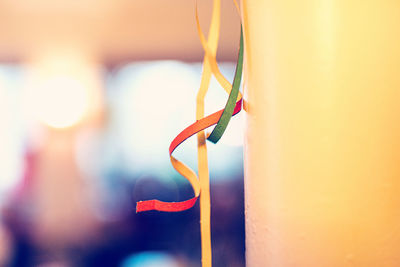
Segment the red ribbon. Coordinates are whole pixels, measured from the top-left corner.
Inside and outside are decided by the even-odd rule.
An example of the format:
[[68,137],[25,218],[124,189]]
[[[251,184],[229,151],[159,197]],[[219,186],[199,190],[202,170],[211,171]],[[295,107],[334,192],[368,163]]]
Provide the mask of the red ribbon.
[[[169,154],[172,155],[173,151],[183,142],[190,137],[199,132],[213,125],[217,124],[224,110],[223,109],[197,121],[186,128],[182,132],[177,135],[171,143],[169,149]],[[137,202],[136,211],[137,213],[140,212],[153,210],[169,212],[176,212],[183,211],[189,209],[194,206],[196,202],[198,197],[193,198],[185,201],[177,202],[165,202],[158,200],[149,200]],[[241,100],[237,101],[232,115],[233,116],[240,112],[242,104],[242,98]]]

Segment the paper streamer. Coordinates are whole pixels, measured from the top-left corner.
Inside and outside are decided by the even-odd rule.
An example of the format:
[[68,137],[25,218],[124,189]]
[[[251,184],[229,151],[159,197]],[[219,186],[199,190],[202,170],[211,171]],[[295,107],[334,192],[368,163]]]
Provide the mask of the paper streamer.
[[[172,212],[182,211],[190,208],[194,205],[199,194],[196,193],[197,191],[200,192],[197,182],[191,180],[194,179],[190,176],[196,176],[196,174],[181,173],[181,171],[178,172],[189,180],[194,190],[196,196],[190,200],[179,202],[165,202],[157,200],[153,200],[141,201],[137,203],[136,211],[139,212],[153,210]],[[172,161],[178,161],[171,155],[177,147],[187,139],[197,133],[205,129],[218,123],[223,114],[225,110],[223,109],[208,116],[196,122],[184,129],[181,133],[177,135],[171,143],[169,149],[170,156]],[[241,111],[242,101],[243,100],[239,100],[234,106],[231,117],[235,115]],[[184,164],[179,162],[178,164]],[[177,168],[180,170],[182,168]]]
[[[203,64],[203,72],[199,91],[197,95],[196,122],[186,128],[179,134],[174,139],[170,144],[169,151],[171,163],[176,170],[189,181],[193,189],[195,196],[189,200],[177,202],[165,202],[156,199],[137,202],[136,212],[140,212],[154,210],[168,212],[177,212],[186,210],[194,206],[200,196],[201,244],[202,242],[202,267],[212,266],[211,251],[210,210],[209,177],[206,142],[204,131],[207,128],[216,124],[216,126],[207,139],[215,144],[219,141],[226,129],[232,116],[240,112],[242,105],[242,96],[239,91],[243,68],[243,33],[241,29],[239,52],[233,85],[221,74],[216,59],[216,52],[218,44],[220,21],[220,0],[214,0],[213,13],[207,42],[200,26],[196,0],[196,20],[197,28],[201,43],[205,52]],[[212,73],[220,84],[229,95],[225,108],[204,118],[204,99],[209,87]],[[197,134],[198,142],[198,160],[199,178],[196,173],[183,163],[176,159],[172,154],[179,145],[194,134]],[[239,11],[236,1],[234,0],[236,6]]]
[[183,142],[190,137],[199,132],[206,129],[211,126],[218,124],[207,139],[215,143],[221,138],[230,120],[230,118],[240,112],[242,102],[241,98],[235,105],[235,101],[238,96],[242,72],[243,60],[243,37],[241,33],[240,46],[238,60],[234,79],[233,88],[230,93],[228,100],[224,109],[214,113],[194,123],[186,128],[179,134],[175,138],[170,144],[169,151],[172,163],[177,171],[183,176],[189,180],[195,192],[195,197],[189,200],[180,202],[165,202],[157,200],[138,201],[136,211],[139,212],[153,210],[172,212],[182,211],[191,208],[195,203],[199,195],[200,191],[196,174],[188,167],[176,159],[172,155],[173,151]]
[[220,139],[225,131],[234,112],[236,98],[238,97],[242,74],[243,66],[243,32],[241,28],[240,43],[239,54],[232,89],[229,95],[228,100],[221,116],[216,126],[211,133],[207,139],[208,140],[216,144]]
[[[198,145],[197,150],[199,180],[201,189],[200,202],[200,222],[202,267],[211,267],[212,263],[211,232],[211,215],[210,184],[207,154],[207,148],[204,130],[197,133],[197,141]],[[200,84],[200,87],[197,94],[196,103],[196,120],[201,120],[204,116],[204,100],[209,87],[212,73],[211,65],[206,52],[203,61],[203,71]],[[213,11],[207,43],[212,53],[216,54],[218,45],[220,24],[220,18],[221,0],[213,0]],[[196,11],[197,9],[197,0],[196,2]]]
[[[216,60],[216,53],[211,50],[207,42],[203,32],[201,28],[198,13],[197,4],[196,6],[195,15],[196,21],[196,25],[199,37],[203,48],[205,52],[205,60],[206,58],[214,76],[219,83],[222,87],[228,94],[230,93],[232,88],[232,84],[223,76],[219,69],[218,64]],[[242,96],[240,92],[239,92],[237,100],[238,102]],[[236,6],[237,5],[236,1],[234,1]]]

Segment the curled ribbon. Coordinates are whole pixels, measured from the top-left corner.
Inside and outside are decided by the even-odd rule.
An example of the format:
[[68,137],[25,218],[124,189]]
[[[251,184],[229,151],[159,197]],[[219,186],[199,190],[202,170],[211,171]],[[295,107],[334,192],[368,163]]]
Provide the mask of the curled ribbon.
[[[214,113],[194,123],[186,128],[179,134],[175,138],[170,145],[169,150],[170,156],[172,161],[176,164],[182,164],[178,171],[178,172],[189,180],[195,192],[195,197],[191,199],[185,201],[179,202],[165,202],[157,200],[153,200],[141,201],[137,203],[137,212],[152,210],[164,211],[169,212],[173,212],[182,211],[191,208],[195,203],[197,199],[200,192],[197,179],[195,173],[185,165],[179,161],[175,159],[172,155],[173,151],[183,142],[190,137],[199,132],[207,128],[220,122],[223,115],[225,109]],[[234,107],[231,116],[235,115],[240,112],[241,108],[242,100],[239,100]],[[182,169],[188,171],[188,173],[182,172],[181,173]]]
[[175,158],[172,154],[177,147],[188,138],[216,124],[216,126],[206,140],[217,143],[222,136],[230,120],[230,118],[240,112],[242,104],[242,97],[239,91],[243,68],[243,33],[241,29],[239,52],[233,84],[232,86],[221,73],[218,66],[215,53],[210,49],[200,26],[197,9],[196,7],[196,20],[198,33],[209,65],[213,74],[222,87],[229,93],[229,96],[225,108],[199,120],[184,129],[181,133],[177,135],[171,143],[169,149],[171,163],[176,170],[189,181],[193,189],[195,196],[189,200],[178,202],[166,202],[154,199],[153,200],[139,201],[136,207],[136,212],[140,212],[154,210],[168,212],[177,212],[186,210],[194,206],[200,194],[201,187],[199,181],[195,172],[186,165]]
[[[196,23],[199,37],[205,53],[203,64],[203,72],[199,91],[197,95],[196,118],[196,122],[187,127],[179,134],[174,139],[170,144],[169,151],[171,163],[176,170],[189,181],[193,189],[195,196],[189,200],[178,202],[165,202],[158,200],[149,200],[137,202],[136,211],[139,212],[154,210],[168,212],[179,212],[193,207],[200,195],[201,247],[202,245],[202,267],[208,267],[212,265],[211,246],[210,217],[210,202],[209,179],[207,156],[207,151],[204,130],[209,127],[216,124],[216,126],[206,139],[216,144],[220,140],[232,116],[240,112],[242,105],[242,96],[239,91],[243,69],[243,31],[241,26],[240,42],[239,51],[233,84],[231,84],[220,72],[216,59],[216,52],[218,44],[220,21],[220,16],[221,0],[214,0],[212,20],[211,21],[208,39],[207,41],[200,26],[196,0]],[[225,108],[204,118],[204,99],[208,89],[212,73],[220,84],[229,95]],[[197,134],[198,144],[198,170],[199,178],[196,173],[183,163],[176,159],[172,154],[179,145],[194,134]],[[239,12],[239,7],[236,0],[233,0],[238,12]]]
[[139,212],[153,210],[172,212],[182,211],[191,208],[195,203],[200,193],[200,186],[196,174],[187,166],[173,157],[172,154],[177,147],[188,138],[201,131],[213,125],[217,124],[216,126],[207,139],[215,143],[221,138],[230,120],[230,118],[240,112],[242,104],[242,100],[241,98],[235,103],[236,98],[238,97],[241,78],[242,74],[243,58],[243,38],[241,32],[241,42],[239,52],[238,61],[234,78],[234,82],[227,101],[225,108],[206,117],[197,121],[183,130],[180,134],[178,134],[170,144],[169,151],[171,162],[177,171],[183,176],[188,179],[192,186],[195,194],[195,198],[180,202],[165,202],[157,200],[138,201],[136,211]]

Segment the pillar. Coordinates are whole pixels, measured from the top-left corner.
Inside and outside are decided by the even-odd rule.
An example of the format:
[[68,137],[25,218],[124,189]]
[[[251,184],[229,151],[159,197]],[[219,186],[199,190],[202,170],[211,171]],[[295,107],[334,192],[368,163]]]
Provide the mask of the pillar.
[[388,0],[366,0],[362,1],[342,0],[242,0],[242,9],[245,37],[246,61],[246,99],[247,119],[245,150],[246,259],[248,267],[322,267],[353,266],[372,267],[381,266],[390,267],[400,266],[400,1]]

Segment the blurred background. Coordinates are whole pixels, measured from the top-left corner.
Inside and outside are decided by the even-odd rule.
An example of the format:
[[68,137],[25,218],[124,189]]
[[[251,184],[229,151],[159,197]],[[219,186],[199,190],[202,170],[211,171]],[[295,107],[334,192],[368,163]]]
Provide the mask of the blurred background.
[[[148,212],[141,214],[135,214],[135,201],[157,198],[166,201],[180,201],[194,196],[190,184],[170,167],[168,152],[169,144],[175,136],[195,120],[195,99],[201,76],[203,52],[196,32],[194,14],[195,2],[188,0],[112,0],[42,0],[28,1],[0,0],[0,266],[74,266],[170,267],[200,266],[201,258],[198,203],[190,210],[179,213]],[[209,144],[209,160],[211,181],[213,266],[244,266],[244,226],[242,140],[242,115],[238,115],[232,121],[218,145]],[[239,39],[239,18],[231,1],[223,0],[222,5],[222,21],[218,60],[222,71],[229,80],[233,79]],[[222,109],[227,98],[226,92],[213,79],[206,100],[206,114]],[[178,148],[175,155],[196,170],[196,141],[193,137]],[[212,8],[212,0],[201,0],[199,6],[202,27],[207,30]]]

